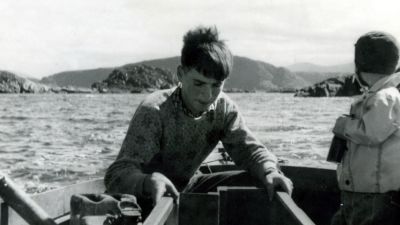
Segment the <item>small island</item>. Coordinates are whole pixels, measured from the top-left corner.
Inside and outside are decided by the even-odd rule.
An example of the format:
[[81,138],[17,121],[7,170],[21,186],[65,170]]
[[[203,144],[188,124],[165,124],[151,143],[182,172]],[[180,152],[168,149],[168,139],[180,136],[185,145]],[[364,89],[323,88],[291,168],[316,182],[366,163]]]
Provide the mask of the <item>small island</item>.
[[108,77],[104,80],[100,82],[96,82],[92,84],[91,88],[96,91],[100,93],[134,93],[151,92],[158,89],[167,89],[177,85],[178,82],[175,77],[173,73],[168,70],[162,69],[157,67],[141,64],[143,65],[127,65],[113,70]]
[[338,97],[360,95],[361,93],[360,89],[361,89],[360,85],[354,79],[355,74],[351,74],[349,75],[345,75],[337,77],[327,79],[323,81],[307,87],[296,90],[295,96],[298,97]]

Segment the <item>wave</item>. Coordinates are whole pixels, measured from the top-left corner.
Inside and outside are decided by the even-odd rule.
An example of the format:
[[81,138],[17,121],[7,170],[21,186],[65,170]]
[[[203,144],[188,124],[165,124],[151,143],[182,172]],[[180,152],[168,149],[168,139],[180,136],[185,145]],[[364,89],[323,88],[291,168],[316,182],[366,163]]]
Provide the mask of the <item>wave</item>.
[[20,121],[33,119],[32,117],[22,116],[0,116],[0,119],[13,120],[18,120]]
[[[262,131],[269,132],[284,131],[288,131],[303,130],[308,129],[305,127],[292,125],[288,126],[279,125],[281,126],[270,126],[262,128]],[[258,130],[257,127],[256,130]]]
[[92,123],[97,122],[97,120],[93,118],[70,118],[66,121],[74,123]]

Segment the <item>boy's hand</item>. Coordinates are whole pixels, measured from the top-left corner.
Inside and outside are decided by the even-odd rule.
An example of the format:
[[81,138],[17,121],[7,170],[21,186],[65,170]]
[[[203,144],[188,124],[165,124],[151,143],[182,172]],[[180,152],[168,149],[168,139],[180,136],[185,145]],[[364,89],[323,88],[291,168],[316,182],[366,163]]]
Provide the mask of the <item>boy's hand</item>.
[[177,200],[179,196],[179,192],[178,192],[173,184],[167,177],[160,173],[156,172],[154,172],[145,178],[144,183],[145,181],[144,188],[144,192],[146,192],[150,194],[154,205],[160,200],[162,196],[167,195],[171,195],[175,200],[176,201]]
[[281,188],[291,196],[293,188],[293,184],[291,180],[276,170],[266,175],[266,177],[264,181],[264,183],[267,189],[268,195],[271,201],[274,193],[274,189],[277,187],[279,187]]
[[351,118],[346,116],[345,116],[341,116],[337,118],[335,125],[333,129],[333,133],[339,137],[344,138],[345,138],[345,128],[347,119]]

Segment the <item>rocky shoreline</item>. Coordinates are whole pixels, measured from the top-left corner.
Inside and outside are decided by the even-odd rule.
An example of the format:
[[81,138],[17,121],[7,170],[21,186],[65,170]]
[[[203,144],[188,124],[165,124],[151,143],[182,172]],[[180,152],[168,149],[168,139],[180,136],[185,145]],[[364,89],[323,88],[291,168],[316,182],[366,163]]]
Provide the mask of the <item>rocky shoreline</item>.
[[29,80],[25,78],[20,77],[10,72],[6,71],[0,71],[0,93],[46,93],[52,90],[51,89],[51,88],[45,85],[39,84],[35,82]]
[[69,87],[60,87],[47,85],[36,82],[19,76],[7,71],[0,71],[0,94],[26,93],[30,94],[43,93],[93,93],[93,89],[67,86]]
[[0,71],[0,93],[64,93],[68,94],[81,93],[135,93],[152,92],[159,89],[166,89],[175,86],[178,82],[174,79],[174,75],[170,71],[146,65],[127,65],[113,70],[107,78],[100,82],[94,82],[90,88],[70,86],[62,87],[50,84],[44,84],[27,79],[7,71]]
[[[16,75],[7,71],[0,71],[0,93],[60,93],[64,94],[87,93],[147,93],[162,89],[167,89],[176,86],[178,82],[173,73],[168,70],[143,64],[139,65],[129,64],[115,69],[114,68],[107,78],[102,81],[93,83],[91,88],[79,87],[71,86],[59,87],[55,85],[39,83]],[[346,96],[352,96],[361,94],[360,87],[357,82],[353,82],[354,73],[327,79],[323,81],[307,87],[299,89],[281,89],[274,91],[281,93],[295,93],[294,96],[299,97],[323,97]],[[254,90],[243,89],[237,88],[227,88],[223,90],[228,93],[252,93],[257,92]]]
[[297,90],[296,89],[295,97],[341,97],[359,95],[361,94],[361,88],[357,82],[354,82],[354,74],[346,75],[327,79],[323,81],[307,87]]

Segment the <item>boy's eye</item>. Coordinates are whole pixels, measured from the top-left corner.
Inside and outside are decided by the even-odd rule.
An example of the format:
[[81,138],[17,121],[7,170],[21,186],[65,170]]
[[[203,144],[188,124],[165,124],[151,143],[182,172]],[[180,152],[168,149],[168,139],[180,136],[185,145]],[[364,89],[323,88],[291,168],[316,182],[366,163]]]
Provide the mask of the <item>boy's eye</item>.
[[213,88],[214,87],[218,88],[222,86],[222,83],[216,83],[218,84],[213,84]]
[[194,85],[197,86],[201,86],[205,83],[201,82],[194,82]]

